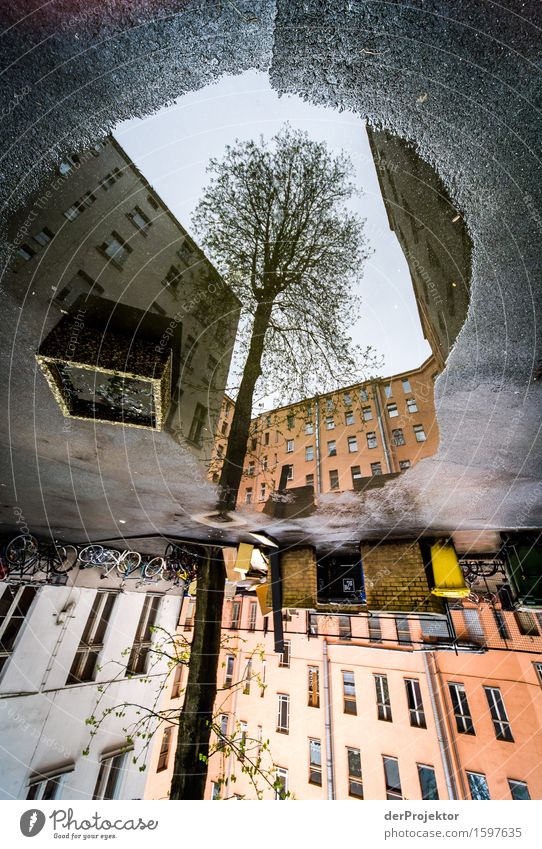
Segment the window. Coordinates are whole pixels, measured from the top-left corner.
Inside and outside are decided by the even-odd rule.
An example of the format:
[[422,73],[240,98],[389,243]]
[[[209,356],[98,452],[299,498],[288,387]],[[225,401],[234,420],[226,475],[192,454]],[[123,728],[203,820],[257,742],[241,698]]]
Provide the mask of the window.
[[369,400],[369,394],[367,389],[361,387],[360,392],[360,401],[365,402]]
[[407,407],[407,411],[410,413],[414,413],[418,411],[418,409],[417,404],[415,399],[411,398],[412,399],[407,399],[406,403]]
[[224,751],[226,745],[228,734],[228,728],[229,718],[228,714],[221,714],[219,720],[219,729],[217,733],[218,740],[217,741],[217,751]]
[[240,752],[239,757],[240,761],[244,760],[246,749],[246,744],[248,732],[248,725],[246,721],[239,721],[239,729],[240,733],[238,743],[239,748]]
[[410,632],[409,621],[407,617],[397,616],[395,620],[397,635],[397,639],[400,644],[411,644],[411,636]]
[[122,173],[119,168],[114,168],[113,171],[106,174],[104,178],[100,181],[100,185],[104,191],[108,191],[111,187],[115,185],[116,181],[122,177]]
[[110,800],[120,798],[120,792],[128,757],[128,752],[118,751],[102,759],[92,799],[100,799]]
[[83,210],[80,208],[79,204],[75,204],[66,209],[63,213],[64,217],[69,221],[73,221],[80,215]]
[[349,436],[347,441],[348,443],[348,449],[349,453],[357,453],[358,449],[357,438],[356,436]]
[[31,800],[51,800],[60,798],[62,789],[66,775],[73,771],[74,765],[70,764],[47,772],[34,775],[29,781],[26,799]]
[[369,630],[369,638],[370,642],[379,642],[382,640],[381,625],[381,621],[379,616],[374,615],[370,615],[368,620]]
[[399,416],[398,412],[397,405],[396,403],[391,403],[387,405],[387,409],[388,415],[390,418]]
[[99,655],[102,649],[111,614],[116,598],[116,592],[98,592],[95,597],[82,637],[73,660],[66,684],[73,684],[95,680]]
[[247,475],[249,476],[253,476],[255,472],[255,462],[253,461],[249,461],[247,469]]
[[132,648],[127,666],[127,674],[132,675],[141,674],[147,672],[149,654],[152,644],[152,631],[157,615],[161,600],[161,596],[148,594],[145,598],[137,629],[134,643]]
[[503,639],[506,640],[510,639],[510,635],[503,612],[500,610],[492,607],[492,610],[499,636]]
[[408,378],[404,378],[402,379],[402,383],[403,393],[408,394],[412,392],[411,386],[410,382]]
[[373,412],[371,407],[370,406],[366,406],[362,408],[363,420],[365,421],[369,421],[373,419]]
[[284,639],[283,646],[283,650],[279,657],[279,667],[288,668],[290,667],[290,653],[291,645],[290,641]]
[[326,419],[326,428],[327,430],[331,430],[335,428],[334,416],[327,416]]
[[374,676],[376,695],[378,719],[391,722],[392,718],[391,704],[390,700],[387,676],[383,674],[375,674]]
[[256,451],[257,449],[257,438],[252,438],[251,441],[251,449],[252,451]]
[[334,407],[334,399],[332,398],[327,398],[326,401],[326,407],[327,411],[333,411]]
[[245,494],[245,503],[248,504],[252,503],[253,492],[253,488],[247,488]]
[[406,679],[405,683],[411,727],[427,728],[419,682],[417,679]]
[[499,688],[491,687],[484,687],[484,689],[488,703],[497,739],[506,741],[513,742],[513,738],[508,718],[500,690]]
[[171,265],[163,280],[162,279],[161,284],[164,288],[168,288],[171,290],[176,290],[179,285],[181,281],[182,273],[178,267],[174,265]]
[[266,431],[264,434],[264,445],[268,446],[269,444],[270,434],[269,436],[269,431]]
[[152,195],[147,195],[147,200],[149,204],[155,211],[159,210],[160,207],[158,202],[157,201]]
[[331,440],[327,442],[328,454],[328,456],[336,456],[337,453],[336,448],[336,442],[335,440]]
[[456,722],[457,732],[474,735],[475,733],[464,685],[457,683],[449,683],[449,689]]
[[398,759],[394,757],[383,756],[383,760],[386,788],[386,799],[389,800],[402,799],[402,795],[399,770],[398,763]]
[[127,215],[127,216],[131,222],[139,231],[144,233],[149,228],[151,224],[150,220],[142,210],[139,206],[135,206]]
[[238,630],[239,626],[241,607],[241,601],[232,601],[231,612],[230,629]]
[[314,429],[313,424],[312,422],[306,422],[305,427],[305,432],[307,435],[311,435],[314,433]]
[[527,636],[538,636],[539,634],[535,618],[529,611],[514,611],[514,617],[520,634]]
[[171,698],[175,699],[180,697],[182,690],[181,684],[182,682],[182,677],[183,667],[182,663],[178,662],[175,667],[175,669],[171,693]]
[[45,246],[54,238],[54,234],[48,227],[44,227],[41,231],[33,236],[34,240],[41,246]]
[[385,385],[384,386],[384,390],[385,396],[388,400],[392,395],[392,388],[391,384],[387,384]]
[[320,707],[319,688],[319,668],[316,666],[308,666],[308,706],[318,708]]
[[412,466],[410,460],[401,460],[399,463],[400,470],[403,471],[408,469]]
[[307,632],[308,636],[318,636],[318,619],[317,615],[313,613],[307,612]]
[[349,671],[342,671],[343,685],[344,713],[353,715],[357,715],[357,709],[354,672]]
[[346,615],[340,615],[338,618],[339,638],[345,640],[350,640],[352,635],[351,626],[351,621],[350,616]]
[[370,450],[371,449],[377,448],[377,439],[376,432],[367,432],[366,437],[367,442],[367,446]]
[[195,603],[192,601],[190,601],[187,606],[186,616],[184,626],[184,630],[189,630],[193,628],[194,621]]
[[244,680],[243,695],[250,695],[250,687],[252,675],[252,660],[253,659],[249,658],[246,665],[245,669]]
[[345,424],[348,425],[353,425],[355,422],[355,416],[353,411],[347,411],[345,414]]
[[363,799],[363,790],[361,765],[360,750],[356,748],[351,748],[347,747],[348,778],[349,786],[348,795],[359,799]]
[[259,501],[265,501],[266,497],[266,483],[261,483],[260,486],[259,497]]
[[432,766],[417,764],[418,774],[420,784],[422,800],[438,800],[439,798],[438,789],[436,781],[435,771]]
[[22,259],[28,262],[35,254],[35,250],[25,243],[21,244],[17,250],[17,256]]
[[220,782],[214,782],[214,780],[211,784],[211,800],[220,800],[221,796],[221,786]]
[[345,407],[346,406],[351,406],[352,404],[352,396],[350,392],[345,392],[343,398]]
[[[294,427],[294,420],[295,422],[294,416],[290,414],[290,415],[287,416],[287,425],[288,429],[293,429]],[[267,424],[268,428],[271,425]],[[269,422],[270,421],[270,417],[268,417]]]
[[309,783],[321,786],[322,784],[322,773],[321,750],[321,740],[309,738]]
[[314,486],[314,474],[307,474],[305,478],[305,482],[307,486]]
[[235,659],[234,655],[227,655],[226,659],[225,672],[223,687],[228,688],[232,686],[233,680],[234,665]]
[[36,594],[36,587],[17,587],[13,585],[8,585],[0,598],[0,674],[13,652],[17,640]]
[[475,609],[465,608],[463,611],[464,618],[468,633],[469,639],[478,644],[485,644],[485,639],[484,632],[480,618],[479,610]]
[[313,461],[314,459],[314,446],[310,445],[305,447],[305,460],[308,461]]
[[171,742],[171,738],[173,727],[168,725],[164,730],[159,755],[157,767],[157,773],[167,769],[168,762]]
[[352,483],[355,488],[355,481],[361,479],[362,475],[361,474],[361,470],[360,466],[354,466],[350,468],[352,469],[351,470]]
[[510,779],[508,779],[509,789],[513,800],[529,800],[531,799],[527,783],[526,782]]
[[539,681],[539,682],[542,686],[542,663],[538,662],[535,662],[534,665]]
[[257,611],[257,602],[250,601],[248,631],[256,631]]
[[371,472],[372,476],[381,475],[382,473],[381,463],[379,462],[375,462],[377,463],[371,463]]
[[99,247],[99,251],[110,260],[113,265],[121,270],[132,250],[132,249],[122,238],[116,231],[113,231],[110,238],[105,240]]
[[227,421],[223,421],[221,427],[221,431],[222,435],[226,435],[227,433],[228,427],[228,423]]
[[286,478],[288,481],[293,480],[294,474],[294,468],[292,464],[286,466],[287,472]]
[[417,442],[422,442],[426,441],[426,436],[423,425],[420,424],[413,426],[415,437]]
[[403,429],[401,428],[397,428],[392,430],[392,438],[394,446],[401,446],[406,444],[404,436]]
[[278,701],[277,722],[277,732],[289,734],[289,709],[290,697],[286,694],[278,694],[277,697]]
[[294,450],[294,440],[287,440],[286,445],[286,449],[287,453],[292,453]]
[[288,793],[288,770],[278,766],[276,770],[275,791],[275,800],[286,800]]
[[486,776],[480,773],[466,772],[467,777],[472,800],[490,800],[490,796]]
[[202,442],[202,436],[208,412],[207,408],[197,402],[195,409],[189,434],[189,441],[198,446],[201,446]]

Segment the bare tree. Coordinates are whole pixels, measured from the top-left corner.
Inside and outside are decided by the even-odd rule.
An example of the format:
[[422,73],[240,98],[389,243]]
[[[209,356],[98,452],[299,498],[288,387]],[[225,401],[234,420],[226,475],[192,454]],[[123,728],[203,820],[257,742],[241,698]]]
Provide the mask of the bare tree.
[[207,170],[213,175],[193,218],[203,244],[243,305],[241,378],[220,480],[220,510],[234,510],[246,451],[256,385],[270,393],[280,389],[282,403],[356,381],[371,357],[371,349],[359,350],[347,332],[357,317],[360,298],[353,292],[353,283],[360,278],[368,254],[363,236],[363,223],[345,207],[346,201],[357,192],[350,178],[354,167],[346,155],[333,156],[324,143],[311,141],[306,134],[286,126],[269,143],[250,141],[227,147],[223,160],[211,160]]
[[[219,512],[224,513],[235,508],[246,453],[255,390],[282,388],[283,401],[357,381],[370,356],[370,348],[363,352],[352,344],[348,332],[358,312],[359,299],[353,292],[353,282],[360,277],[367,254],[361,221],[345,207],[356,190],[350,178],[354,167],[345,155],[332,156],[325,144],[310,140],[307,134],[284,127],[267,145],[264,140],[243,142],[227,148],[223,160],[211,160],[208,169],[212,177],[194,214],[194,224],[209,254],[243,305],[244,313],[240,383],[220,479]],[[189,676],[180,724],[171,798],[203,798],[213,705],[216,694],[216,677],[225,576],[217,552],[198,576],[196,612]]]

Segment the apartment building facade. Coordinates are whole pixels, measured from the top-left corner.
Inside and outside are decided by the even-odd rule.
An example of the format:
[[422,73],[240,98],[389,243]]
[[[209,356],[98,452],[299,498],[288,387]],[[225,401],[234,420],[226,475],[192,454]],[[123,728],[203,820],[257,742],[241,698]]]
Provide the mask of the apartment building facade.
[[368,137],[390,226],[398,238],[409,268],[423,333],[430,346],[439,370],[443,369],[450,351],[466,319],[470,296],[470,284],[472,244],[462,217],[450,199],[444,185],[431,165],[420,157],[412,144],[389,132],[367,127]]
[[38,303],[45,318],[42,329],[43,337],[65,314],[72,311],[79,297],[89,295],[169,320],[164,341],[169,345],[181,328],[180,372],[175,376],[165,429],[199,459],[208,460],[212,450],[215,428],[228,372],[239,313],[239,302],[188,233],[112,136],[96,146],[62,162],[40,196],[32,197],[11,219],[9,237],[14,249],[9,285],[23,303],[30,297],[34,309]]
[[[379,476],[402,473],[422,459],[435,453],[438,447],[439,438],[434,399],[434,382],[438,372],[434,357],[430,358],[417,369],[344,388],[338,391],[266,412],[252,420],[238,502],[262,510],[272,492],[279,488],[282,479],[286,489],[311,486],[316,494],[338,493],[362,488]],[[216,434],[216,446],[212,469],[214,479],[219,480],[221,458],[225,454],[234,401],[224,398]]]
[[[283,654],[273,652],[273,635],[254,595],[238,595],[225,603],[224,628],[215,713],[215,732],[205,798],[216,799],[280,799],[286,794],[295,799],[542,799],[542,778],[538,767],[542,751],[542,621],[531,614],[528,623],[521,613],[476,606],[452,610],[453,632],[444,617],[391,614],[340,616],[293,609],[283,611],[285,644]],[[166,799],[169,791],[177,729],[174,725],[157,738],[151,758],[145,798]],[[181,708],[185,671],[170,684],[168,705]],[[190,639],[194,602],[186,599],[179,622],[182,634]],[[260,757],[261,773],[255,783],[242,768]]]
[[143,586],[140,591],[124,592],[111,581],[101,582],[98,577],[94,587],[71,582],[63,586],[7,582],[0,583],[0,714],[3,720],[0,732],[3,760],[0,795],[4,799],[130,799],[143,797],[145,774],[139,770],[148,758],[139,741],[128,743],[127,736],[138,718],[136,705],[151,709],[159,695],[167,664],[152,648],[160,638],[160,629],[171,632],[176,628],[181,602],[180,596]]

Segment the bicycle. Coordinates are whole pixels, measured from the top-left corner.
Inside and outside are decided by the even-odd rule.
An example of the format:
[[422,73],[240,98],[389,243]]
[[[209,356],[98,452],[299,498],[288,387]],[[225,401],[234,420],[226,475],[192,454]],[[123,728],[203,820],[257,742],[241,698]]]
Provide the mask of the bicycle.
[[138,569],[141,563],[141,556],[138,552],[132,551],[127,549],[121,552],[105,547],[100,544],[90,544],[79,551],[78,555],[78,559],[83,568],[95,567],[101,569],[103,573],[101,579],[106,578],[114,569],[121,577],[126,578]]
[[6,580],[16,569],[18,572],[18,577],[22,580],[26,575],[35,573],[35,567],[38,557],[39,544],[37,539],[30,534],[20,534],[15,537],[5,544],[2,550],[2,565],[1,572],[2,580]]
[[166,562],[165,571],[163,576],[164,580],[186,585],[195,580],[200,557],[199,551],[193,547],[185,547],[170,543],[166,548],[164,557]]
[[[45,573],[47,581],[51,581],[54,576],[60,576],[65,575],[74,567],[77,557],[77,549],[71,545],[63,545],[55,541],[47,543],[39,543],[38,550],[38,557],[34,569],[35,573],[40,572]],[[71,550],[76,554],[70,558],[69,552]]]

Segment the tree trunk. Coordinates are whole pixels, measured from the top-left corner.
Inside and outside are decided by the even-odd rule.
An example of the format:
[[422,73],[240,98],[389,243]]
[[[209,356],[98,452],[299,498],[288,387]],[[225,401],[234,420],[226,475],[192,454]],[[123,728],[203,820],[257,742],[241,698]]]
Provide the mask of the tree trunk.
[[203,799],[208,769],[209,744],[214,705],[217,689],[217,673],[220,648],[225,580],[225,571],[222,550],[217,548],[212,550],[198,572],[194,629],[191,649],[188,680],[179,725],[177,746],[170,795],[170,799]]
[[259,302],[256,309],[249,350],[237,398],[220,480],[220,497],[218,508],[221,512],[235,510],[238,492],[242,477],[250,426],[255,385],[261,374],[261,364],[266,332],[268,328],[273,305],[273,300]]

